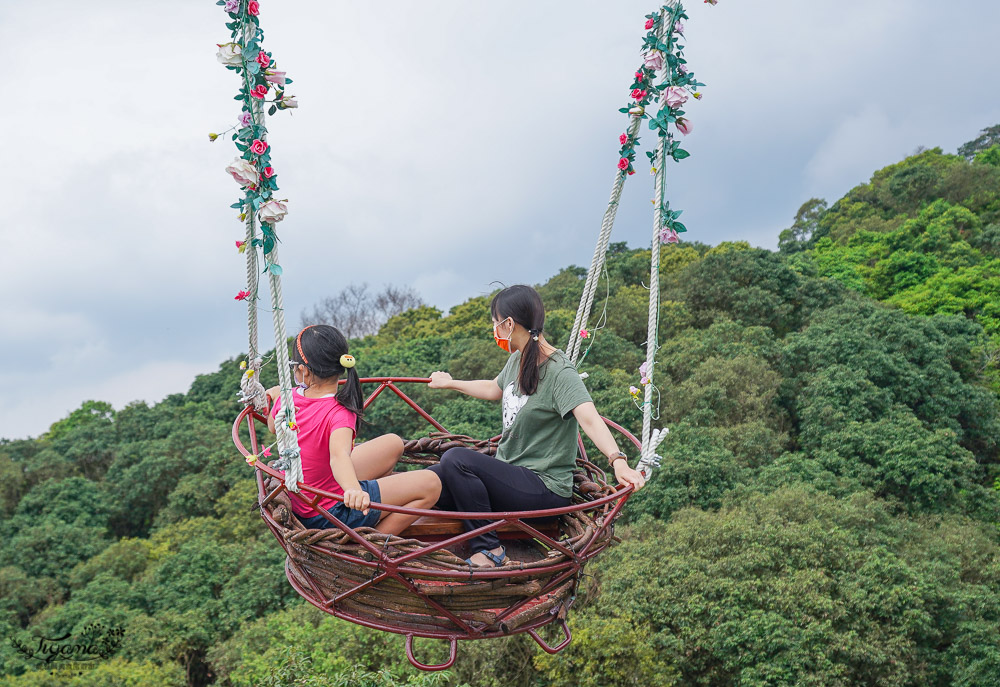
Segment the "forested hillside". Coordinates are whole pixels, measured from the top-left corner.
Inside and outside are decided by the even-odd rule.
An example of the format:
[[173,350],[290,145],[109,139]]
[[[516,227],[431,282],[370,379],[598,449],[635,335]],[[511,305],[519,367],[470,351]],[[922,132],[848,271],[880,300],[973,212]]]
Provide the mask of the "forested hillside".
[[[884,169],[831,205],[815,198],[804,205],[775,253],[736,243],[663,246],[657,378],[660,423],[672,429],[660,450],[666,460],[649,485],[630,501],[620,544],[590,569],[570,622],[576,639],[564,653],[549,657],[525,637],[461,644],[457,666],[446,675],[419,675],[406,661],[401,640],[329,618],[301,601],[285,582],[281,550],[256,514],[252,472],[231,445],[240,355],[154,406],[139,402],[117,411],[99,400],[86,403],[37,439],[0,442],[0,511],[5,535],[0,546],[0,685],[22,687],[53,685],[448,685],[548,687],[638,685],[1000,685],[1000,146],[982,145],[959,156],[928,149]],[[361,375],[425,376],[437,368],[463,378],[493,377],[506,359],[489,335],[488,297],[474,297],[444,313],[424,305],[391,317],[376,334],[351,341]],[[638,433],[642,417],[628,390],[644,357],[649,251],[613,243],[608,260],[607,326],[595,331],[580,369],[601,412]],[[498,433],[499,408],[457,394],[413,387],[406,390],[450,430],[482,437]],[[120,646],[78,674],[24,655],[41,638],[105,633],[121,627]],[[585,270],[570,266],[538,285],[548,310],[547,336],[561,347],[569,336]],[[430,429],[401,403],[383,397],[371,407],[368,432],[417,437]]]

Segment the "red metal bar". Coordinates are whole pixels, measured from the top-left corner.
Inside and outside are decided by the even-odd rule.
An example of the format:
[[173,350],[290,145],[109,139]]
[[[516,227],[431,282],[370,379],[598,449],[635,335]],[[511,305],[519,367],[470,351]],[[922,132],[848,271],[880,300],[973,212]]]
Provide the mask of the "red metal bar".
[[388,383],[381,383],[375,391],[364,401],[363,408],[367,409],[372,402],[379,396],[386,387]]
[[552,647],[539,636],[535,630],[528,630],[528,633],[544,651],[550,654],[554,654],[558,653],[568,646],[572,639],[572,635],[565,620],[561,619],[559,621],[561,624],[565,637],[564,641],[555,647]]
[[447,432],[444,426],[439,423],[403,392],[394,384],[390,382],[388,386],[395,393],[414,410],[438,430],[443,432]]
[[525,532],[535,539],[541,541],[547,545],[561,552],[569,558],[574,560],[578,557],[572,550],[564,546],[521,520],[513,521],[511,524]]
[[[554,590],[564,582],[579,573],[581,568],[579,565],[572,569],[554,577],[532,598],[527,598],[509,607],[497,615],[496,623],[502,624],[503,619],[515,613],[533,601],[542,597]],[[547,622],[541,625],[547,625],[551,620]]]
[[450,668],[455,662],[457,655],[457,638],[450,638],[450,657],[445,663],[437,665],[430,665],[421,663],[414,657],[412,645],[414,634],[406,634],[405,647],[407,658],[416,668],[426,671],[438,671]]

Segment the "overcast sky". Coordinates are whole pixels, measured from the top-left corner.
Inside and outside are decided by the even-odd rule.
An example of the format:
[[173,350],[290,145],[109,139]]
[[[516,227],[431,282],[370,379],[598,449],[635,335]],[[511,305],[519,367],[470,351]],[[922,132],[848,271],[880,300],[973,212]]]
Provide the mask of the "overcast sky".
[[[445,309],[502,281],[539,283],[569,264],[588,265],[614,175],[630,77],[638,64],[644,15],[658,7],[656,0],[350,1],[261,0],[265,44],[294,82],[301,109],[270,120],[273,160],[291,213],[279,226],[288,327],[296,328],[301,310],[353,283],[412,285],[428,303]],[[232,209],[240,190],[223,170],[236,154],[228,138],[210,144],[206,134],[230,128],[239,111],[236,76],[215,61],[216,43],[227,42],[226,15],[212,0],[93,0],[89,2],[0,0],[0,60],[10,70],[2,109],[4,214],[0,226],[0,382],[9,399],[0,419],[0,437],[37,436],[86,399],[156,402],[246,348],[245,307],[232,298],[245,284],[245,265],[232,244],[244,232]],[[994,0],[721,0],[716,8],[691,0],[687,56],[706,94],[687,108],[695,129],[685,142],[693,157],[668,169],[671,206],[684,209],[689,238],[709,243],[741,239],[771,249],[801,203],[814,195],[833,201],[881,167],[923,146],[951,151],[1000,119],[996,35],[1000,5]],[[612,239],[647,246],[651,230],[651,180],[640,151],[637,175],[630,178]]]

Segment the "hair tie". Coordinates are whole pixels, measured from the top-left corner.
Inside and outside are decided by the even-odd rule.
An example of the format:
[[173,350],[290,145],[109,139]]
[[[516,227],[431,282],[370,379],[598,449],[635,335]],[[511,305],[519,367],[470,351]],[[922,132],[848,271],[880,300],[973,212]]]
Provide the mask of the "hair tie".
[[528,332],[534,341],[538,341],[538,337],[541,332],[541,329],[530,329]]
[[355,366],[356,362],[355,358],[349,354],[345,354],[340,357],[340,365],[346,369],[352,368]]

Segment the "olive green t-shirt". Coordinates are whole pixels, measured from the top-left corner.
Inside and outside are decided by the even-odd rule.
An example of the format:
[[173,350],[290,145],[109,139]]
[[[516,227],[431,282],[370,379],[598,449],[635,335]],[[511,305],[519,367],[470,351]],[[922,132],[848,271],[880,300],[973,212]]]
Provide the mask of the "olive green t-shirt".
[[498,385],[502,391],[503,429],[496,456],[505,462],[529,468],[539,476],[548,489],[559,496],[572,497],[573,475],[577,454],[578,423],[571,413],[580,404],[590,402],[591,398],[574,366],[561,351],[556,351],[539,367],[539,384],[533,395],[521,395],[518,379],[521,356],[519,351],[512,354],[497,378]]

